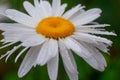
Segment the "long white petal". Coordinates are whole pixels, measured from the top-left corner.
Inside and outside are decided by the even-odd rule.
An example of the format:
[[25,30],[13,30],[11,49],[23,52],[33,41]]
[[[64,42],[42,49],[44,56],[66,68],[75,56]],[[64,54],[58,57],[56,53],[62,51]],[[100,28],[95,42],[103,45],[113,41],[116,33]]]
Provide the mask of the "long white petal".
[[10,51],[7,51],[6,53],[0,56],[0,60],[7,56],[8,55]]
[[16,43],[17,42],[13,42],[9,43],[1,47],[0,48],[1,49],[5,48],[6,47],[10,46]]
[[[64,41],[64,42],[67,47],[67,48],[72,50],[78,55],[81,57],[84,57],[91,56],[88,51],[88,50],[83,47],[80,43],[73,39],[69,37],[70,38],[66,38]],[[84,54],[82,53],[84,50],[85,53]]]
[[108,47],[109,45],[99,42],[99,44],[93,44],[93,46],[94,46],[100,50],[104,52],[109,54],[108,51],[109,50]]
[[[35,6],[34,6],[30,3],[27,1],[24,2],[24,7],[27,12],[34,18],[35,18],[38,23],[39,23],[42,18],[46,17],[46,15],[49,16],[47,15],[51,16],[48,14],[51,14],[52,13],[50,4],[46,1],[41,1],[41,4],[38,0],[34,0],[35,2]],[[46,9],[47,9],[47,10],[46,11]]]
[[102,42],[97,43],[99,42],[94,39],[90,37],[85,37],[85,36],[81,34],[82,35],[77,36],[79,35],[73,35],[72,37],[78,41],[81,42],[85,42],[86,44],[90,44],[102,51],[106,53],[108,52],[108,51],[107,47],[110,45],[105,44]]
[[69,51],[69,55],[73,64],[76,69],[77,69],[77,65],[73,55],[71,51],[72,50],[67,50]]
[[89,23],[96,19],[100,16],[101,10],[97,8],[93,9],[91,9],[87,11],[86,11],[83,13],[77,16],[73,19],[71,21],[75,24],[73,25],[77,26]]
[[65,68],[65,70],[68,75],[70,80],[78,80],[78,74],[72,73],[66,68],[66,66],[64,66]]
[[104,70],[107,65],[105,60],[102,54],[95,48],[91,45],[84,43],[84,46],[89,50],[92,55],[92,56],[87,58],[83,58],[84,60],[94,68],[100,71],[104,71]]
[[82,25],[77,27],[81,28],[83,27],[84,28],[88,27],[86,28],[95,28],[102,27],[111,26],[108,24],[96,24],[94,25]]
[[83,18],[80,19],[73,22],[74,25],[77,26],[87,24],[93,21],[99,17],[101,16],[98,14],[95,15]]
[[[20,45],[16,46],[11,50],[9,51],[6,51],[8,52],[0,56],[0,59],[4,58],[6,55],[7,57],[5,61],[7,61],[10,56],[19,48],[22,46]],[[14,44],[14,43],[13,42],[13,44]],[[11,43],[11,45],[12,45],[12,44]]]
[[52,8],[53,12],[52,10],[54,16],[55,14],[56,16],[56,13],[60,7],[61,3],[61,0],[53,0],[52,3]]
[[28,30],[25,31],[23,28],[23,30],[17,31],[13,30],[9,30],[2,33],[3,37],[4,35],[4,40],[7,42],[15,42],[20,41],[21,38],[28,35],[29,33],[29,35],[34,33],[34,31],[28,31],[30,30],[26,31]]
[[71,56],[70,56],[68,51],[64,44],[63,40],[60,39],[59,42],[60,54],[61,54],[64,65],[70,73],[72,73],[77,74],[77,70],[75,66],[74,65],[74,64],[71,60]]
[[[78,80],[78,74],[72,73],[65,67],[65,69],[68,75],[70,80]],[[77,66],[74,58],[71,51],[69,49],[68,52],[69,50],[69,55],[73,64],[76,69],[77,69]]]
[[84,6],[79,7],[82,9],[79,10],[70,17],[69,19],[71,22],[74,18],[79,17],[77,16],[85,12],[84,8],[86,7]]
[[111,46],[112,42],[113,41],[108,40],[108,39],[97,36],[89,34],[83,33],[79,33],[81,32],[77,33],[76,34],[80,36],[80,35],[84,35],[84,37],[85,37],[92,40],[93,41],[94,39],[95,43],[98,42],[102,42]]
[[8,56],[6,58],[5,62],[7,62],[8,58],[19,48],[21,47],[21,43],[20,45],[16,46],[10,51],[9,52]]
[[12,9],[8,9],[9,10],[5,10],[7,11],[5,12],[7,17],[11,18],[10,19],[22,24],[26,25],[26,26],[34,28],[35,27],[37,26],[35,25],[39,24],[37,22],[39,21],[37,21],[33,18],[19,11]]
[[35,7],[29,2],[27,1],[26,0],[23,4],[25,9],[28,13],[30,15],[33,17],[36,17],[36,13],[37,15]]
[[85,7],[81,7],[80,3],[79,5],[76,6],[68,11],[64,13],[62,17],[66,18],[67,19],[68,19],[77,12],[81,9]]
[[41,49],[37,58],[36,63],[42,65],[46,64],[48,61],[55,57],[58,53],[58,44],[56,40],[51,39],[47,41],[46,41],[41,48]]
[[38,6],[39,8],[40,4],[39,0],[34,0],[34,3],[37,8]]
[[43,18],[48,17],[52,15],[52,9],[50,3],[47,2],[49,1],[45,1],[41,0],[40,2],[37,0],[35,2],[35,15],[36,13],[35,18],[39,23]]
[[116,34],[112,32],[104,31],[96,31],[98,30],[94,31],[96,30],[90,30],[92,31],[87,31],[85,32],[94,34],[107,35],[111,35],[116,36]]
[[47,1],[41,1],[40,6],[43,8],[44,12],[45,14],[46,12],[47,17],[51,16],[52,14],[52,8],[49,2]]
[[30,34],[22,36],[20,40],[22,43],[22,45],[27,47],[40,45],[41,44],[45,42],[46,40],[47,42],[47,38],[44,37],[44,36],[36,34]]
[[21,24],[15,23],[0,23],[0,30],[5,31],[18,31],[23,30],[21,31],[25,30],[24,31],[28,30],[32,30],[34,29],[27,26]]
[[114,35],[115,37],[116,34],[112,32],[110,32],[103,30],[99,29],[87,28],[78,28],[76,29],[78,32],[89,33],[95,34],[106,35]]
[[[84,58],[85,61],[94,68],[100,71],[104,71],[105,68],[104,65],[97,61],[97,60],[94,56],[97,56],[95,55],[88,58]],[[99,66],[102,65],[104,66]]]
[[78,41],[81,42],[81,41],[84,42],[97,44],[97,41],[90,37],[83,36],[85,35],[83,34],[78,34],[80,35],[75,34],[75,35],[70,36],[72,37]]
[[18,59],[22,54],[23,53],[30,47],[27,47],[25,48],[19,53],[15,59],[15,63],[16,63]]
[[35,46],[37,47],[32,47],[28,52],[25,57],[19,69],[18,74],[19,77],[22,77],[28,73],[34,64],[36,60],[39,53],[40,47],[41,46]]
[[63,4],[58,10],[59,11],[57,11],[55,16],[62,16],[63,12],[64,13],[67,6],[67,4]]
[[58,70],[58,66],[59,58],[59,54],[57,54],[57,56],[49,61],[47,64],[48,72],[50,79],[51,80],[57,80]]
[[102,12],[101,9],[97,8],[92,8],[94,9],[91,9],[87,11],[85,11],[81,14],[75,17],[73,20],[77,20],[87,18],[85,17],[93,16],[93,14],[96,15],[96,14],[100,14]]

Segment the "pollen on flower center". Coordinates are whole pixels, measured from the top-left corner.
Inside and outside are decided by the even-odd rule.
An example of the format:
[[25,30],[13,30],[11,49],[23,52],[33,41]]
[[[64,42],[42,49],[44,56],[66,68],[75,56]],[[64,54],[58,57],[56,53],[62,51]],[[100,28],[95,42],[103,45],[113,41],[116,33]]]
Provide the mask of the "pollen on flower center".
[[36,28],[36,32],[39,34],[41,34],[49,38],[53,38],[56,39],[60,38],[64,38],[68,36],[72,35],[75,30],[75,28],[73,24],[68,20],[64,19],[60,17],[47,17],[49,18],[45,18],[41,21],[40,22],[37,26]]

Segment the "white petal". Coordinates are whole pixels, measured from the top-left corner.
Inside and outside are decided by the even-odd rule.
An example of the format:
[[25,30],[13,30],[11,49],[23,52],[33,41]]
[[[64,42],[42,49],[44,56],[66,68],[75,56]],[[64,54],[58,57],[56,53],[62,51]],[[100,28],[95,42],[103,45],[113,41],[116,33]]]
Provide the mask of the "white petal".
[[32,47],[28,52],[25,57],[19,69],[18,73],[19,77],[22,77],[28,73],[34,64],[36,60],[39,53],[40,47],[41,46],[35,46],[37,47]]
[[61,0],[53,0],[52,3],[52,8],[53,12],[52,10],[54,16],[55,14],[56,16],[56,13],[60,7],[61,3]]
[[[75,40],[71,38],[66,38],[64,41],[65,44],[68,49],[72,49],[75,53],[81,57],[87,57],[89,55],[90,56],[89,52],[86,50],[88,49],[86,49],[79,43]],[[84,50],[85,53],[84,54],[82,53]]]
[[6,11],[6,16],[13,20],[17,22],[25,25],[29,27],[33,27],[32,28],[36,27],[37,23],[37,21],[33,18],[19,11],[13,9],[9,9],[7,10]]
[[104,57],[97,49],[93,49],[95,53],[96,51],[97,54],[95,56],[99,64],[100,68],[99,69],[100,71],[104,71],[104,70],[107,65],[106,61]]
[[20,53],[19,53],[15,59],[15,63],[16,63],[18,59],[29,47],[24,48]]
[[69,72],[69,71],[65,66],[65,70],[68,75],[70,80],[78,80],[78,74],[73,73]]
[[81,28],[83,27],[84,28],[88,27],[86,28],[95,28],[102,27],[111,26],[108,24],[96,24],[94,25],[82,25],[77,27]]
[[66,46],[68,49],[72,49],[72,50],[77,52],[81,52],[81,50],[78,44],[74,42],[70,39],[69,38],[65,38],[64,42]]
[[22,35],[23,34],[16,35],[15,33],[13,34],[4,35],[4,38],[5,42],[18,42]]
[[35,2],[35,12],[36,16],[35,14],[35,18],[39,23],[43,18],[51,16],[52,12],[52,9],[50,3],[47,1],[45,1],[41,0],[40,2],[38,1]]
[[58,70],[58,66],[59,58],[59,54],[57,54],[57,56],[50,60],[47,64],[48,72],[50,79],[51,80],[57,80]]
[[72,21],[75,17],[79,17],[77,16],[85,12],[84,7],[85,9],[85,6],[81,6],[80,9],[81,10],[79,10],[70,17],[69,20]]
[[88,65],[89,64],[94,68],[100,71],[104,71],[104,70],[107,65],[105,60],[102,54],[95,48],[91,45],[85,43],[84,46],[89,50],[92,55],[92,56],[87,58],[83,58],[87,63],[88,61]]
[[77,16],[73,19],[71,20],[75,26],[77,26],[87,24],[98,18],[100,16],[101,10],[96,8],[97,9],[91,9],[87,11],[86,11],[78,16]]
[[88,36],[84,36],[84,34],[78,34],[74,33],[76,34],[72,35],[73,38],[80,42],[82,41],[83,42],[92,43],[97,44],[97,41],[92,38]]
[[84,7],[79,7],[82,5],[78,5],[68,11],[64,13],[63,17],[67,19],[68,19],[77,12]]
[[36,17],[36,13],[37,15],[36,11],[37,12],[35,8],[30,2],[26,1],[23,3],[25,9],[32,17]]
[[50,16],[52,14],[52,10],[50,4],[46,1],[41,1],[41,3],[37,2],[39,1],[37,0],[35,2],[35,7],[30,3],[27,1],[24,2],[24,7],[29,14],[36,19],[37,22],[39,23],[41,19],[47,16]]
[[18,40],[19,42],[22,37],[27,35],[30,34],[34,33],[34,31],[24,30],[24,29],[19,31],[17,30],[9,30],[7,31],[2,33],[3,37],[4,35],[4,40],[7,42],[15,42],[16,41],[17,42]]
[[6,63],[8,59],[19,47],[20,49],[21,45],[17,45],[19,46],[15,46],[11,51],[10,49],[8,56],[7,56],[5,61]]
[[[100,71],[104,71],[105,68],[104,65],[97,61],[97,59],[93,56],[92,56],[88,58],[84,58],[85,61],[95,69]],[[99,66],[102,65],[104,66]],[[96,55],[95,54],[95,56],[96,56]]]
[[0,47],[0,49],[2,49],[6,47],[10,46],[16,43],[17,42],[13,42],[9,43],[4,45],[5,46]]
[[21,24],[15,23],[0,23],[0,30],[5,31],[24,31],[22,30],[26,31],[30,30],[30,31],[34,29],[27,26]]
[[[85,46],[81,44],[84,42],[79,42],[75,39],[74,39],[71,37],[70,39],[74,42],[78,44],[81,49],[81,50],[80,54],[79,52],[75,54],[79,55],[79,56],[84,58],[85,57],[91,56],[91,55],[88,49],[84,47]],[[84,53],[84,57],[83,55]]]
[[82,27],[84,28],[77,28],[76,30],[80,32],[87,33],[97,34],[104,35],[117,35],[115,33],[106,31],[104,30],[91,28],[86,28]]
[[47,42],[47,38],[44,37],[44,36],[37,34],[30,34],[22,36],[20,40],[22,43],[22,45],[27,47],[40,45],[41,44],[45,42],[46,40]]
[[[70,80],[78,80],[78,74],[72,73],[65,67],[65,69],[68,75]],[[77,69],[77,66],[74,58],[71,51],[69,49],[68,52],[69,50],[69,55],[73,64],[76,69]]]
[[[77,35],[81,36],[81,35],[84,35],[84,37],[88,38],[88,39],[92,39],[89,42],[92,40],[95,43],[98,41],[98,42],[102,42],[111,46],[112,43],[113,42],[105,38],[99,37],[100,36],[90,35],[90,34],[81,33],[79,32],[79,33],[76,33]],[[95,41],[95,42],[94,41]]]
[[69,55],[73,64],[76,69],[77,69],[77,66],[73,55],[71,51],[72,50],[67,50],[69,51]]
[[91,53],[94,55],[86,59],[83,59],[87,61],[89,65],[90,65],[94,68],[100,71],[104,71],[104,70],[107,65],[105,60],[103,56],[98,50],[94,48],[95,49],[90,49],[93,51]]
[[6,51],[8,52],[0,56],[0,60],[7,56],[9,53],[9,51]]
[[51,16],[52,14],[52,8],[49,2],[47,1],[41,1],[41,3],[40,4],[44,11],[44,14],[45,12],[47,16]]
[[70,56],[68,51],[63,42],[63,40],[59,40],[59,42],[60,54],[61,54],[64,65],[70,73],[72,73],[77,74],[77,70],[75,66],[74,65],[74,64],[71,60],[71,56]]
[[0,59],[5,58],[3,57],[7,56],[5,62],[7,62],[8,58],[19,48],[22,46],[21,45],[15,46],[12,50],[8,51],[6,51],[8,52],[0,56]]
[[40,4],[39,0],[34,0],[34,3],[37,8]]
[[57,11],[55,16],[62,16],[62,15],[64,12],[67,6],[67,4],[63,4],[58,10],[59,11]]
[[98,14],[96,15],[95,15],[84,18],[78,19],[80,20],[75,20],[73,23],[75,26],[87,24],[93,21],[99,17],[101,16]]
[[99,42],[99,44],[93,44],[93,46],[94,46],[100,50],[104,52],[109,54],[108,51],[108,49],[109,51],[108,46],[110,46],[103,43]]
[[93,30],[95,31],[92,30],[91,31],[87,31],[87,33],[97,34],[104,35],[112,35],[116,36],[116,34],[112,32],[104,31],[99,31],[95,30],[97,31]]
[[37,59],[36,63],[42,65],[46,64],[48,61],[55,57],[58,53],[58,44],[56,40],[50,39],[49,41],[45,42],[41,48],[41,49],[37,58]]

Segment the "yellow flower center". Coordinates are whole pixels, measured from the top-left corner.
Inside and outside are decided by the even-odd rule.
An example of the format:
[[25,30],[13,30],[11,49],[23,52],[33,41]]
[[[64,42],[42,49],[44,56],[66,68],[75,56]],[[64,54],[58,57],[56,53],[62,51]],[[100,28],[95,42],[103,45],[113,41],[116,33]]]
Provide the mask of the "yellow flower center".
[[64,38],[68,36],[72,35],[75,30],[75,28],[73,24],[68,20],[64,19],[60,17],[50,17],[46,18],[41,21],[40,22],[37,26],[36,28],[36,32],[39,34],[41,34],[49,38],[53,38],[56,39],[60,38]]

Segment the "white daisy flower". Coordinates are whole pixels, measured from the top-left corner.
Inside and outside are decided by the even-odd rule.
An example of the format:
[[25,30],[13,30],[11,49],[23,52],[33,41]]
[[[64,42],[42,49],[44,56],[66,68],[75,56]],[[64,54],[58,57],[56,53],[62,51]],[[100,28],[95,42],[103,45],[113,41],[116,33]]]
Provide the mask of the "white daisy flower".
[[5,54],[0,57],[2,58],[6,56],[6,62],[10,55],[11,55],[18,49],[23,46],[24,47],[22,51],[18,54],[15,60],[15,62],[16,62],[23,52],[24,52],[29,49],[19,69],[18,73],[19,77],[22,77],[28,73],[32,67],[38,65],[42,66],[47,64],[48,72],[50,79],[51,80],[57,80],[58,71],[59,53],[62,58],[64,65],[66,71],[70,79],[71,80],[78,80],[78,75],[76,63],[73,56],[72,51],[82,58],[89,64],[94,68],[100,71],[103,71],[107,65],[105,60],[101,52],[108,52],[108,51],[107,47],[111,45],[112,43],[111,41],[105,38],[96,35],[99,35],[97,34],[108,35],[115,35],[114,33],[105,31],[102,27],[109,26],[108,24],[93,24],[93,21],[99,17],[102,11],[98,8],[94,8],[86,11],[83,8],[85,7],[80,5],[80,4],[65,12],[65,10],[67,6],[67,4],[62,4],[61,6],[61,0],[53,0],[51,5],[48,1],[42,0],[34,0],[34,6],[30,3],[27,1],[24,2],[24,7],[28,14],[23,13],[19,11],[12,9],[7,9],[4,15],[11,19],[15,21],[17,23],[0,23],[0,28],[3,32],[4,39],[0,41],[6,44],[0,48],[1,49],[12,45],[18,42],[22,42],[20,44],[16,46]]

